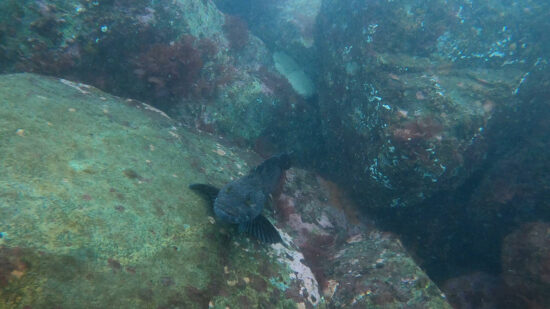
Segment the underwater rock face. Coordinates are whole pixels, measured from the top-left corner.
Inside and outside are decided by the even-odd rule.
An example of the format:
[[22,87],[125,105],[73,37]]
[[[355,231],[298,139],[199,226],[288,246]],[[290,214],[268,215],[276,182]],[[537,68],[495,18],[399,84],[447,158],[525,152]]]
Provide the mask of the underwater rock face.
[[[548,119],[550,115],[550,66],[546,63],[535,66],[523,80],[517,94],[521,101],[519,105],[512,105],[495,114],[488,129],[487,136],[490,147],[487,155],[489,163],[483,176],[476,187],[472,195],[475,211],[472,215],[485,223],[494,222],[491,224],[506,226],[506,223],[496,224],[496,222],[513,219],[516,223],[529,222],[537,220],[550,221],[550,203],[547,190],[550,179],[550,154],[548,150],[550,146],[550,123]],[[504,231],[503,236],[511,232],[512,226]]]
[[550,290],[550,223],[537,222],[525,224],[504,239],[502,253],[503,278],[506,283],[524,303],[524,305],[533,308],[545,308],[550,306],[550,301],[547,296]]
[[[278,252],[237,235],[228,227],[214,221],[212,209],[186,186],[198,180],[216,184],[224,183],[245,173],[249,167],[240,157],[251,158],[246,152],[222,146],[216,138],[175,127],[175,122],[159,110],[134,100],[125,100],[102,92],[93,87],[60,79],[48,78],[30,74],[0,75],[0,121],[2,125],[0,153],[0,307],[12,308],[29,306],[38,308],[55,307],[74,308],[86,305],[91,308],[205,308],[211,305],[217,308],[239,308],[264,306],[293,307],[297,303],[320,303],[320,298],[313,300],[301,292],[306,283],[294,267],[286,257],[299,254],[294,249],[281,248]],[[292,299],[285,296],[285,291],[296,291]],[[307,271],[307,265],[298,270]]]
[[519,87],[541,53],[524,55],[518,61],[501,66],[504,61],[490,62],[481,67],[470,66],[477,63],[445,56],[438,49],[438,39],[447,31],[460,32],[459,22],[445,23],[446,19],[457,19],[452,15],[455,5],[448,6],[447,1],[428,1],[413,5],[403,5],[408,1],[347,1],[324,1],[319,18],[319,33],[333,39],[319,41],[319,55],[322,65],[319,88],[319,98],[321,125],[331,159],[324,170],[349,186],[364,203],[360,207],[377,208],[397,208],[417,205],[438,192],[457,188],[482,165],[487,145],[485,130],[490,125],[493,114],[518,104],[520,100],[516,95]]
[[449,301],[455,308],[468,309],[491,309],[506,308],[506,306],[499,303],[499,297],[505,292],[503,284],[499,278],[482,272],[473,273],[450,279],[445,282],[442,287]]

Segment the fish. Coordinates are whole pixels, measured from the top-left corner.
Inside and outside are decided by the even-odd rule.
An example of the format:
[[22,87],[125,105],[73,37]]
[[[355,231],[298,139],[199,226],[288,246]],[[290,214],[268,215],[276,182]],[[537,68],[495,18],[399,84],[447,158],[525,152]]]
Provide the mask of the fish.
[[272,156],[250,171],[247,175],[226,184],[221,189],[209,184],[203,184],[197,183],[189,185],[190,189],[204,196],[210,203],[213,207],[215,216],[221,221],[231,224],[238,225],[238,231],[244,233],[253,237],[264,243],[275,243],[282,242],[280,234],[270,221],[262,214],[263,209],[270,199],[271,194],[276,190],[285,173],[291,166],[291,159],[289,153],[281,153]]

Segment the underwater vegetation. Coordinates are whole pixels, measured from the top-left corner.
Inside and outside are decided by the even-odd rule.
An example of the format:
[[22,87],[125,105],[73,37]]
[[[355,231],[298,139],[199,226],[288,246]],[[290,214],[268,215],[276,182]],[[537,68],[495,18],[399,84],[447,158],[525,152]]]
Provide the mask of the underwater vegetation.
[[242,19],[236,16],[226,15],[225,20],[223,27],[222,27],[229,42],[229,47],[236,51],[243,49],[248,42],[249,38],[249,33],[248,28],[246,22]]
[[[169,101],[173,98],[188,98],[209,99],[215,95],[216,87],[229,81],[232,77],[222,68],[213,68],[215,79],[209,80],[203,65],[217,54],[217,46],[208,39],[203,39],[197,42],[193,36],[184,35],[178,41],[165,44],[155,44],[146,51],[136,56],[133,62],[135,67],[133,72],[136,77],[147,84],[142,91],[142,97],[153,96],[154,101],[164,99]],[[146,90],[152,88],[153,90]]]
[[153,46],[143,54],[138,56],[135,62],[137,67],[134,72],[141,79],[151,84],[155,89],[155,96],[160,97],[164,96],[166,97],[179,95],[180,96],[188,96],[192,90],[193,83],[198,79],[203,63],[199,53],[193,45],[193,39],[190,37],[184,37],[179,41],[172,44],[160,45],[158,44]]

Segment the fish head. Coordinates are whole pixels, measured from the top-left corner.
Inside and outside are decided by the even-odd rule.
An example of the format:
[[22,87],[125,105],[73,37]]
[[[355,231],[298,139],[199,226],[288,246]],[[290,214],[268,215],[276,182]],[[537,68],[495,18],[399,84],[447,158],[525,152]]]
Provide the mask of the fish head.
[[279,157],[279,165],[282,170],[286,170],[290,168],[292,164],[291,158],[289,153],[282,153],[278,155]]

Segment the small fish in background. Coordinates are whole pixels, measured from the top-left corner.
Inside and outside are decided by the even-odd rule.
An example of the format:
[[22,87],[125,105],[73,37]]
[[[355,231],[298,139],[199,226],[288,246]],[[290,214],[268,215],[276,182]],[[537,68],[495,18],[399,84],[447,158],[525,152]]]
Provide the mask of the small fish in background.
[[220,189],[208,184],[191,184],[189,188],[202,194],[212,203],[215,215],[222,221],[227,223],[239,225],[239,231],[252,236],[265,243],[277,243],[282,241],[278,232],[268,219],[261,214],[265,205],[269,202],[270,196],[276,189],[285,171],[290,168],[291,164],[290,154],[284,153],[272,156],[252,170],[246,175],[227,184]]

